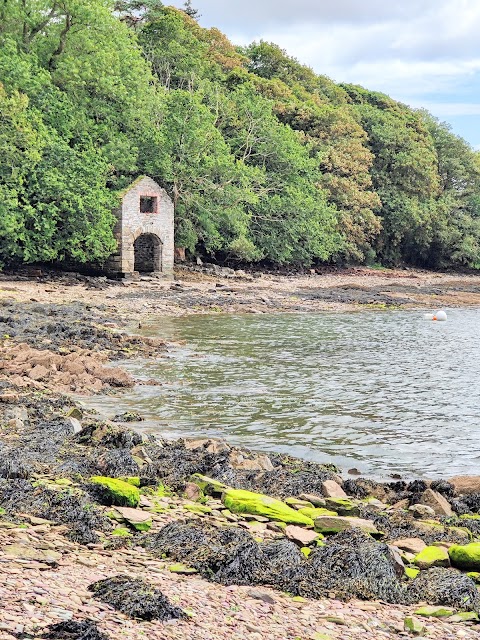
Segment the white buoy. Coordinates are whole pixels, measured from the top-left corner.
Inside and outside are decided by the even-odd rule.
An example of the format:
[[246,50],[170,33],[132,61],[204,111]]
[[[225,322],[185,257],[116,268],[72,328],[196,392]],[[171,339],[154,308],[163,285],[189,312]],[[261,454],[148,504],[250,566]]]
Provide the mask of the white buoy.
[[439,321],[446,321],[447,319],[447,315],[445,311],[443,310],[438,310],[433,314],[424,314],[424,318],[428,320]]
[[434,314],[434,318],[432,319],[439,321],[447,321],[447,315],[445,311],[443,310],[439,310]]

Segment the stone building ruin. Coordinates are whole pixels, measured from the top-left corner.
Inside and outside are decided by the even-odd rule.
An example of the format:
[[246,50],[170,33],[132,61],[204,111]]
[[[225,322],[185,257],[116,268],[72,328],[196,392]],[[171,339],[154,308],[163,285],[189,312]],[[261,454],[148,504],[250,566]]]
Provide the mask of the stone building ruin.
[[174,209],[173,202],[164,189],[159,186],[154,180],[143,175],[122,192],[122,204],[116,212],[117,220],[114,231],[118,246],[117,252],[110,258],[107,269],[110,273],[127,276],[137,273],[159,274],[166,277],[173,277],[174,253]]

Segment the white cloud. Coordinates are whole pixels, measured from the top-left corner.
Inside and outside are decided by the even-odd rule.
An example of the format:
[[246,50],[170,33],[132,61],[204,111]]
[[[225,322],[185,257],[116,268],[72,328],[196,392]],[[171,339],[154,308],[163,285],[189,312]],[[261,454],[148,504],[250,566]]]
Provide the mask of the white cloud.
[[410,102],[410,105],[416,108],[424,108],[433,113],[438,117],[478,116],[480,116],[480,103],[458,103],[428,102],[414,102]]
[[[277,43],[301,62],[309,65],[318,73],[326,75],[338,82],[349,82],[387,93],[393,97],[407,103],[427,104],[436,114],[455,115],[480,115],[477,110],[480,99],[480,52],[478,44],[480,29],[480,0],[329,0],[248,0],[226,2],[222,0],[192,0],[202,14],[201,25],[219,27],[238,45],[261,39]],[[177,6],[181,6],[184,0],[176,0]],[[442,105],[434,109],[437,100]]]

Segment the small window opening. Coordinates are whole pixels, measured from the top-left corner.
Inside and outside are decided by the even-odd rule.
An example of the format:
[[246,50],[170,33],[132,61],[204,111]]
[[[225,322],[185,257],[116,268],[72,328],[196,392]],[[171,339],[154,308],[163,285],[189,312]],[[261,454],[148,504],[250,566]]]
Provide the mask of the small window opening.
[[140,196],[140,213],[157,213],[157,197],[144,196]]

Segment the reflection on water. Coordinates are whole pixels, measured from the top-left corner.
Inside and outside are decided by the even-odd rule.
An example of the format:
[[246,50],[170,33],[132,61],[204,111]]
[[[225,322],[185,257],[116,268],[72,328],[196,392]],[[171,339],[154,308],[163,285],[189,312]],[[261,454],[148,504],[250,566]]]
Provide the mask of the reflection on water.
[[275,450],[318,461],[332,461],[345,469],[354,466],[371,475],[384,476],[395,471],[406,475],[443,476],[458,473],[479,473],[480,404],[478,386],[480,370],[480,310],[452,310],[446,323],[427,322],[421,312],[367,312],[348,314],[318,314],[234,316],[195,316],[184,318],[163,318],[146,332],[173,340],[186,340],[186,346],[171,351],[168,357],[152,362],[130,363],[127,368],[137,376],[157,378],[163,386],[140,386],[117,398],[95,398],[90,403],[110,415],[126,410],[136,410],[149,419],[147,428],[168,437],[199,436],[226,437],[230,442],[266,451]]

